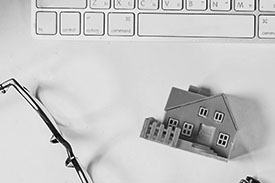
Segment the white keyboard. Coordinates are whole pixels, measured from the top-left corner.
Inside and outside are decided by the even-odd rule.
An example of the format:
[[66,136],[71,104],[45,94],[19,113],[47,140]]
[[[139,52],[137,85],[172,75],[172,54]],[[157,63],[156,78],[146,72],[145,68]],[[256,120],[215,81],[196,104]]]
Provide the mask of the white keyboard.
[[95,40],[126,40],[130,41],[143,40],[177,40],[181,41],[188,40],[202,41],[206,40],[223,41],[266,42],[275,43],[275,0],[32,0],[32,32],[34,37],[45,39]]

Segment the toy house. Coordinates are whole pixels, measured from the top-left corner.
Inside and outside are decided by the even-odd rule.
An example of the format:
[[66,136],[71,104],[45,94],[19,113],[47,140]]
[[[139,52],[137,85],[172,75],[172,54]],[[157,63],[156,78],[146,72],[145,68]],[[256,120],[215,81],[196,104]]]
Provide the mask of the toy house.
[[192,86],[191,85],[188,91],[187,91],[176,88],[172,88],[169,98],[165,107],[165,116],[162,122],[152,118],[146,118],[140,136],[146,139],[164,144],[177,148],[201,154],[223,160],[229,159],[236,133],[238,129],[226,98],[226,94],[221,94],[210,96],[210,92],[208,90],[202,89]]

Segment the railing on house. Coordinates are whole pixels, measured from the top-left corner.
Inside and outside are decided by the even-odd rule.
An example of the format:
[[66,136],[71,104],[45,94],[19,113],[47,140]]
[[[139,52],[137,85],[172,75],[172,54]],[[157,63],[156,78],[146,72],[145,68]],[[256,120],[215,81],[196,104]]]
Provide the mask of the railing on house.
[[153,118],[146,118],[144,123],[143,128],[141,132],[141,137],[149,140],[158,142],[164,144],[174,147],[177,147],[178,142],[181,129],[179,128],[174,128],[170,127],[166,128],[165,127],[163,123]]

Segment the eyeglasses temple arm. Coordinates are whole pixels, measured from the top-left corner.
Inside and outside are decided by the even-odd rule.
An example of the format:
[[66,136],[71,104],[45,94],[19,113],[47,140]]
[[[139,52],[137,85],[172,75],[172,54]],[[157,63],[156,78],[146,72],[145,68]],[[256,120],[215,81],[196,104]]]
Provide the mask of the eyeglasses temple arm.
[[92,183],[92,181],[90,178],[81,166],[79,162],[77,160],[74,154],[71,146],[68,141],[65,140],[62,135],[60,131],[55,127],[50,118],[46,113],[46,109],[42,109],[43,104],[40,104],[40,101],[35,98],[30,94],[26,88],[19,84],[19,83],[16,79],[12,78],[0,84],[0,92],[4,93],[5,94],[10,87],[14,87],[19,94],[26,100],[39,115],[46,124],[51,132],[52,132],[56,140],[64,146],[66,150],[68,155],[68,159],[66,161],[66,165],[68,160],[69,162],[68,163],[72,163],[80,178],[82,182],[83,183]]
[[[47,116],[46,112],[46,108],[42,109],[43,104],[40,104],[40,101],[35,98],[30,94],[26,88],[19,84],[19,82],[13,78],[10,79],[0,84],[0,91],[5,94],[10,87],[14,87],[19,94],[24,98],[39,115],[46,124],[50,130],[54,135],[57,140],[64,145],[66,145],[61,142],[65,141],[62,136],[60,131],[56,128],[52,122],[52,121],[49,116],[49,113]],[[67,146],[65,146],[66,148],[67,150]]]

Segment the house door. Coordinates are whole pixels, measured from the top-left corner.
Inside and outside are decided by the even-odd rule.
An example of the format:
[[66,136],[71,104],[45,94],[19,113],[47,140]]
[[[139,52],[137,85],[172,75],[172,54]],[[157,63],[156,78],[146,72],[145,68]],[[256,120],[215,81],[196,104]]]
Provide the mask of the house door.
[[216,128],[211,126],[208,126],[204,124],[200,124],[200,125],[197,137],[197,142],[204,145],[209,146],[211,147],[212,143]]

